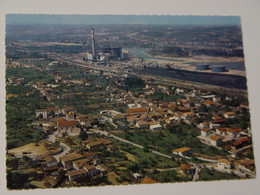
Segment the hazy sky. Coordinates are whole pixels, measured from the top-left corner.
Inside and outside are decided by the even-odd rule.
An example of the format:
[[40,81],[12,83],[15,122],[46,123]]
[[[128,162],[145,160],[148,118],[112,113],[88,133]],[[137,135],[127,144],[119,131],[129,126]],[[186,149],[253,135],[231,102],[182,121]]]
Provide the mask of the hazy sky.
[[240,17],[236,16],[151,16],[145,15],[147,16],[137,15],[64,15],[30,14],[7,14],[6,17],[6,23],[9,24],[148,24],[171,25],[240,25]]

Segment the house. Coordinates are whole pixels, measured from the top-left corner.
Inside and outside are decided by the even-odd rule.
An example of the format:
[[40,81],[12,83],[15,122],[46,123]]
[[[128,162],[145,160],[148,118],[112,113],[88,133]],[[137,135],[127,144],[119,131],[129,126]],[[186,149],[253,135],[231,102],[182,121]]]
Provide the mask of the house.
[[127,118],[127,122],[131,125],[135,125],[137,120],[137,117],[135,116],[128,116]]
[[73,165],[72,163],[74,169],[78,169],[76,170],[81,169],[85,168],[84,167],[84,166],[89,165],[91,161],[87,158],[84,158],[84,159],[73,161]]
[[157,131],[162,129],[162,126],[159,124],[153,124],[155,125],[150,125],[150,129],[153,131]]
[[208,127],[208,123],[207,122],[204,122],[200,123],[196,126],[201,129],[206,128]]
[[48,173],[57,171],[59,169],[58,165],[54,165],[54,166],[47,167],[43,167],[43,171]]
[[218,146],[222,143],[222,139],[220,137],[216,136],[211,136],[210,139],[210,144],[214,146]]
[[178,122],[179,121],[181,121],[181,114],[179,113],[174,113],[174,117],[173,115],[174,120]]
[[86,143],[86,147],[90,150],[94,150],[92,149],[98,148],[104,145],[102,143],[101,141],[93,141],[91,142],[87,144]]
[[192,109],[191,108],[187,107],[182,107],[178,106],[177,109],[181,112],[188,112]]
[[218,161],[217,168],[220,169],[224,170],[227,169],[231,169],[232,168],[232,164],[229,160],[225,159],[219,159]]
[[52,112],[54,112],[55,115],[59,115],[60,114],[60,110],[58,108],[52,107],[48,107],[47,110],[48,114]]
[[87,176],[87,174],[86,170],[82,169],[78,169],[80,170],[73,170],[68,172],[67,174],[70,182],[71,182],[78,178],[82,177]]
[[73,112],[71,111],[67,113],[66,116],[66,120],[69,121],[74,121],[76,117],[76,114]]
[[239,139],[234,142],[231,143],[231,148],[235,150],[243,147],[249,144],[249,141],[247,137],[243,137]]
[[165,122],[169,124],[173,122],[174,122],[175,118],[174,120],[174,117],[170,117],[166,119],[165,118]]
[[141,128],[149,128],[150,124],[150,123],[146,121],[141,120],[136,123],[136,127]]
[[114,123],[119,121],[122,122],[126,122],[126,117],[123,115],[121,114],[119,114],[113,117],[113,121]]
[[185,112],[182,117],[185,121],[186,120],[190,119],[194,117],[194,113],[192,112]]
[[86,171],[89,176],[94,176],[98,174],[99,173],[98,169],[95,169],[97,168],[93,165],[88,165],[84,166],[84,168],[85,172]]
[[190,164],[184,163],[180,165],[180,172],[186,174],[193,174],[194,170],[195,169],[192,169]]
[[221,120],[221,117],[217,116],[219,115],[215,115],[211,118],[214,120]]
[[235,129],[228,129],[227,132],[227,136],[231,137],[229,138],[233,138],[237,137],[242,130],[243,129],[237,129],[239,128]]
[[103,146],[107,146],[113,143],[112,142],[112,141],[109,140],[105,138],[100,138],[99,140],[102,142]]
[[140,114],[144,114],[148,112],[148,108],[131,108],[133,109],[129,109],[127,110],[128,114],[129,115]]
[[203,128],[202,130],[201,128],[201,136],[207,137],[208,136],[211,134],[211,130],[207,128]]
[[149,107],[148,103],[143,102],[139,104],[137,104],[137,107],[142,108],[149,108]]
[[216,123],[210,122],[209,126],[211,129],[215,129],[220,127],[221,125]]
[[79,133],[81,129],[80,128],[79,126],[78,128],[78,121],[76,120],[67,121],[67,120],[60,118],[59,120],[58,118],[57,125],[57,129],[59,133],[61,133],[65,132],[69,134],[70,133]]
[[225,112],[223,116],[228,119],[231,119],[236,117],[236,114],[233,112],[226,112],[226,114]]
[[133,173],[134,178],[136,179],[140,179],[141,178],[141,174],[137,173]]
[[81,155],[76,153],[71,153],[73,154],[70,154],[60,157],[60,161],[64,168],[69,168],[73,167],[73,161],[79,160],[85,158]]
[[90,120],[89,119],[81,118],[79,119],[78,120],[80,125],[87,128],[90,127],[91,127]]
[[187,147],[183,147],[183,148],[176,149],[173,151],[173,155],[174,154],[181,156],[186,156],[191,153],[191,148]]
[[61,112],[63,113],[61,114],[66,114],[70,112],[72,112],[76,113],[78,111],[74,108],[70,107],[64,107],[66,108],[62,108]]
[[226,136],[227,134],[227,132],[228,128],[217,128],[216,130],[216,134],[223,136]]
[[41,166],[44,167],[50,167],[57,166],[57,160],[53,157],[48,155],[44,157],[40,160],[42,161]]
[[106,169],[101,165],[97,165],[96,168],[97,169],[99,173],[103,174],[103,175],[107,173]]
[[94,157],[94,153],[93,152],[89,152],[85,154],[83,154],[83,156],[84,158],[90,160],[88,161],[93,161]]
[[48,113],[47,109],[39,109],[37,110],[36,111],[36,117],[39,117],[41,114],[43,118],[47,118],[47,113]]
[[214,107],[215,105],[213,101],[211,100],[207,100],[204,102],[204,106],[205,105],[208,107]]

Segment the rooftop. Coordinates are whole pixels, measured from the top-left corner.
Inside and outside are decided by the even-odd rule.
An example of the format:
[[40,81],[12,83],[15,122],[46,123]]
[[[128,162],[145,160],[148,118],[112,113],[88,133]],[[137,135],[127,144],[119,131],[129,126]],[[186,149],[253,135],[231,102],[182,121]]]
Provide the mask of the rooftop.
[[80,169],[78,170],[73,170],[68,172],[68,175],[73,176],[79,175],[86,174],[86,171],[84,169]]
[[75,153],[70,154],[65,156],[60,157],[60,160],[66,162],[67,161],[71,161],[79,159],[83,157],[82,155]]
[[183,152],[190,151],[192,149],[188,147],[182,147],[184,148],[180,148],[173,151],[176,152]]

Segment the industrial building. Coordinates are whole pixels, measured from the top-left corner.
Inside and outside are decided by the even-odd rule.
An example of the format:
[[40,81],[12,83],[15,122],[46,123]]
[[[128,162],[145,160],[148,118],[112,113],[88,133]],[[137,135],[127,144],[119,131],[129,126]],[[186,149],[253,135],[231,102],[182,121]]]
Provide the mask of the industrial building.
[[195,69],[198,70],[209,70],[209,65],[207,64],[199,64],[195,66]]
[[212,72],[226,72],[227,71],[226,66],[222,65],[212,65],[211,68]]
[[101,62],[108,61],[120,60],[124,60],[129,58],[129,51],[120,47],[109,47],[101,49],[99,52],[97,52],[96,47],[94,32],[94,30],[92,27],[91,32],[92,48],[92,52],[87,54],[86,58],[83,58],[83,61]]

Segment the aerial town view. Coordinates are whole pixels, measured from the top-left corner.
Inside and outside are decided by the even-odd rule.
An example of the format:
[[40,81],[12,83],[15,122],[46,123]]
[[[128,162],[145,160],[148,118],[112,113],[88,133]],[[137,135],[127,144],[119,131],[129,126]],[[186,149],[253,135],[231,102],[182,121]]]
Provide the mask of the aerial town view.
[[240,19],[234,16],[199,16],[120,16],[106,15],[18,15],[12,14],[6,16],[6,78],[6,181],[8,189],[62,188],[89,186],[128,185],[225,180],[252,179],[256,178],[245,67]]

